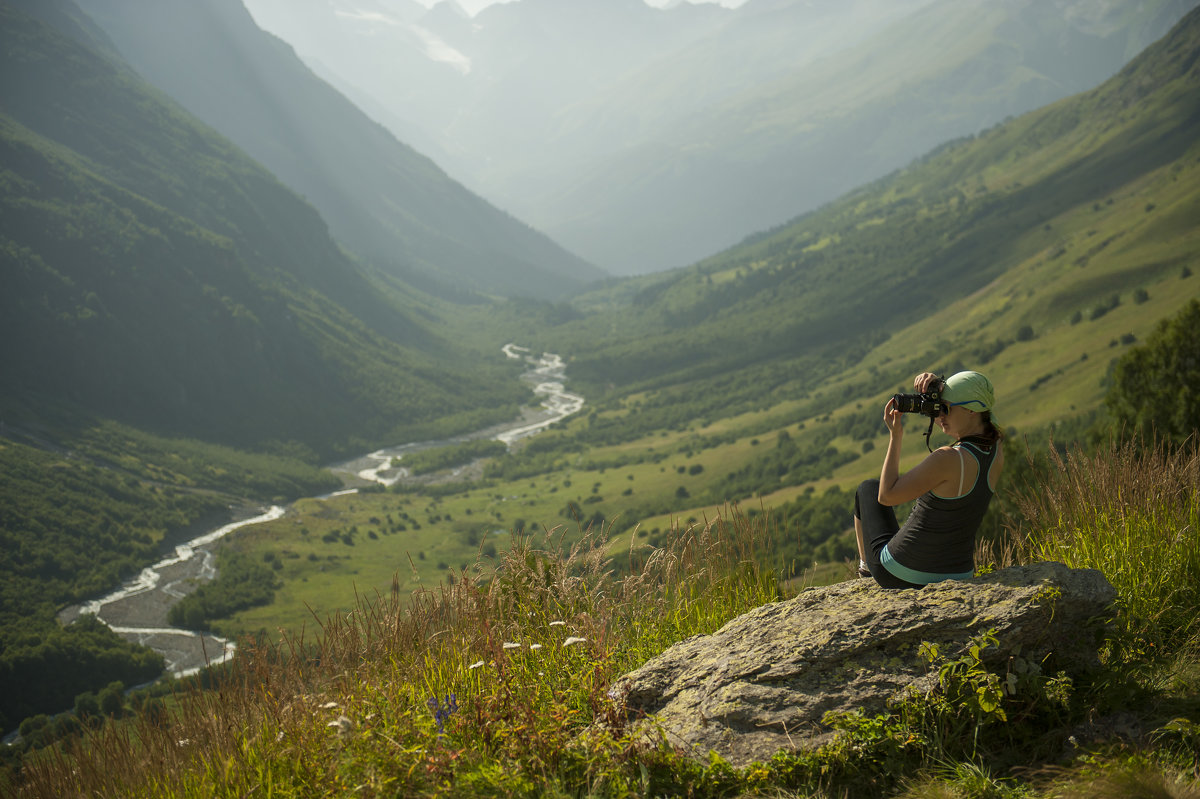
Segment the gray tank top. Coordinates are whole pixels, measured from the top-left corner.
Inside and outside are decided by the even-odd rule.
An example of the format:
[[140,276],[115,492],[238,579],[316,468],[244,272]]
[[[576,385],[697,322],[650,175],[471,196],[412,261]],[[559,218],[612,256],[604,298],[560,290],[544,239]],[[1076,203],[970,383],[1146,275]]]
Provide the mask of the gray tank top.
[[959,498],[943,498],[928,492],[919,497],[905,523],[886,546],[891,558],[909,570],[935,575],[965,574],[973,573],[973,556],[975,536],[993,495],[988,479],[991,466],[1000,446],[977,438],[966,438],[955,444],[956,448],[975,457],[979,466],[974,484]]

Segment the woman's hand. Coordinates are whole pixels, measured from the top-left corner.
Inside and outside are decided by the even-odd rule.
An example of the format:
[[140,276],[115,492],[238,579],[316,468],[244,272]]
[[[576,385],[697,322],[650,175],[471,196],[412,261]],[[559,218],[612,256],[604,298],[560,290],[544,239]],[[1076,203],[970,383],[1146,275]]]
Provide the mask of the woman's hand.
[[927,393],[941,382],[941,378],[930,372],[926,372],[919,375],[914,378],[914,386],[919,393]]
[[897,439],[901,438],[903,434],[902,420],[903,414],[896,408],[895,398],[890,398],[885,406],[883,415],[884,423],[888,430],[892,438]]

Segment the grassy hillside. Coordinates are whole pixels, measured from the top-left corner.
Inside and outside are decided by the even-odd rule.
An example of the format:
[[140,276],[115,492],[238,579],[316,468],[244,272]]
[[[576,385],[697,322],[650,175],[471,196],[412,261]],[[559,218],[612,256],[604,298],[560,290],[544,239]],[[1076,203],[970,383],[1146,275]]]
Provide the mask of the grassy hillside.
[[[988,666],[979,651],[1010,644],[993,636],[918,654],[936,678],[929,690],[915,691],[877,715],[830,713],[823,719],[837,734],[813,751],[761,752],[761,761],[738,769],[715,754],[702,760],[678,749],[671,737],[638,730],[612,687],[615,679],[680,640],[713,632],[740,613],[787,596],[755,556],[772,529],[736,513],[682,530],[652,559],[623,578],[606,569],[602,539],[570,547],[540,536],[519,539],[495,569],[407,597],[398,586],[323,619],[320,628],[245,648],[238,667],[212,677],[211,689],[178,692],[169,711],[158,705],[128,721],[111,721],[83,739],[68,733],[59,751],[30,754],[20,775],[0,773],[0,782],[19,796],[52,797],[78,793],[145,797],[326,796],[574,796],[989,797],[1024,799],[1192,796],[1200,769],[1196,745],[1200,708],[1196,660],[1200,548],[1189,532],[1200,520],[1197,450],[1145,451],[1133,446],[1062,460],[1027,493],[1030,538],[1010,559],[1026,564],[1050,556],[1110,576],[1123,610],[1101,640],[1098,669],[1070,674],[1009,657],[1009,666]],[[1133,490],[1094,492],[1094,484]]]
[[[652,381],[657,386],[688,383],[706,375],[745,372],[748,367],[823,354],[857,356],[864,346],[985,287],[1024,264],[1051,260],[1072,283],[1054,295],[1057,309],[1068,317],[1077,309],[1087,314],[1103,293],[1105,263],[1127,275],[1129,290],[1142,280],[1178,271],[1195,253],[1191,232],[1195,201],[1182,174],[1193,168],[1196,126],[1195,66],[1187,57],[1194,45],[1195,16],[1190,16],[1167,39],[1098,89],[1060,102],[973,137],[945,145],[904,170],[848,194],[830,205],[690,268],[640,280],[637,294],[621,284],[607,304],[601,295],[580,298],[592,312],[587,322],[550,328],[544,337],[575,354],[571,374],[594,394],[610,386],[622,393]],[[748,391],[762,392],[762,381],[744,381]],[[1043,318],[1031,307],[1029,321]]]
[[[727,253],[670,275],[632,280],[581,298],[576,310],[513,304],[511,317],[493,308],[468,325],[481,334],[526,328],[530,315],[545,323],[539,343],[570,357],[570,385],[590,400],[583,414],[483,468],[483,481],[440,491],[370,494],[300,507],[296,516],[247,533],[232,544],[256,556],[285,549],[284,586],[271,606],[243,612],[221,627],[226,631],[295,628],[315,609],[347,608],[355,591],[386,591],[395,572],[402,590],[436,583],[471,563],[476,552],[504,551],[511,530],[560,528],[568,540],[589,524],[613,524],[614,553],[666,542],[673,522],[710,518],[728,502],[770,510],[784,533],[771,561],[781,574],[796,574],[816,563],[838,564],[852,553],[849,492],[859,480],[877,473],[885,436],[880,410],[886,398],[922,370],[982,369],[998,386],[998,415],[1018,447],[1028,433],[1030,450],[1042,450],[1048,437],[1075,438],[1100,412],[1112,363],[1200,291],[1200,207],[1196,93],[1197,15],[1193,14],[1169,37],[1104,86],[934,152],[912,167]],[[905,466],[925,452],[921,435],[907,437]]]

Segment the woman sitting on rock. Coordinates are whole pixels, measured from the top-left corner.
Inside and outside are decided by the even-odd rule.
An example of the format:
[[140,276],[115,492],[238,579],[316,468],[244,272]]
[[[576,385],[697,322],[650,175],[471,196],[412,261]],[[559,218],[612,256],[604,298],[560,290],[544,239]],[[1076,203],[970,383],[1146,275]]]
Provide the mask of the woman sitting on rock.
[[[879,480],[864,480],[856,493],[854,523],[860,559],[859,573],[886,588],[918,588],[939,580],[972,578],[975,535],[996,488],[1003,467],[1002,434],[991,416],[995,396],[991,382],[979,372],[964,371],[947,378],[940,387],[940,411],[935,420],[943,432],[957,440],[953,445],[939,448],[907,472],[900,475],[899,464],[903,436],[902,415],[893,396],[884,407],[884,421],[889,431],[889,443]],[[938,389],[941,379],[929,372],[917,376],[913,384],[922,395]],[[917,500],[903,527],[898,526],[894,505]]]

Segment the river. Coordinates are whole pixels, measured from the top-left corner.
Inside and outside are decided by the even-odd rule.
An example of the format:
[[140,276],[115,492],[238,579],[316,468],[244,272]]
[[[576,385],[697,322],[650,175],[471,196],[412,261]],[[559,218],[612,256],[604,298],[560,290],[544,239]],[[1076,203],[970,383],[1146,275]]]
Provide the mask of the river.
[[[167,622],[168,609],[188,593],[215,577],[213,545],[241,528],[281,518],[287,510],[274,505],[249,518],[233,521],[176,546],[173,554],[146,568],[136,577],[102,597],[66,608],[58,614],[64,625],[89,612],[125,639],[148,646],[163,655],[168,672],[183,677],[232,658],[236,651],[235,643],[209,633],[200,633],[170,626]],[[478,439],[496,439],[509,445],[539,432],[582,409],[584,397],[565,391],[565,364],[559,355],[548,353],[533,357],[527,349],[509,343],[501,349],[506,358],[523,360],[529,368],[520,377],[542,401],[538,408],[525,408],[517,419],[452,439],[411,443],[389,447],[328,467],[350,484],[356,482],[379,483],[389,487],[409,475],[402,465],[404,453]],[[352,493],[358,489],[349,488],[319,499]]]

